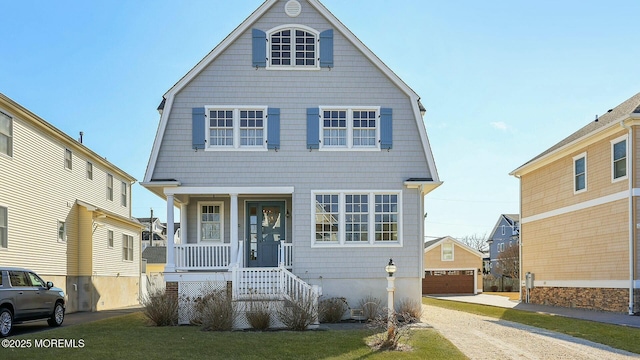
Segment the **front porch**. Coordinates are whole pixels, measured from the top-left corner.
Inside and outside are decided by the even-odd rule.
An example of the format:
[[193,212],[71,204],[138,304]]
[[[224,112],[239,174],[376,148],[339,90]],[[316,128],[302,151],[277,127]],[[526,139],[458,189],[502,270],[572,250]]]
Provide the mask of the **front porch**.
[[[231,271],[236,265],[240,268],[245,268],[245,241],[239,241],[236,257],[237,261],[232,262],[232,247],[230,243],[216,244],[174,244],[174,267],[176,272],[187,271]],[[278,266],[291,270],[293,261],[293,244],[282,240],[278,243],[277,258],[277,262]]]

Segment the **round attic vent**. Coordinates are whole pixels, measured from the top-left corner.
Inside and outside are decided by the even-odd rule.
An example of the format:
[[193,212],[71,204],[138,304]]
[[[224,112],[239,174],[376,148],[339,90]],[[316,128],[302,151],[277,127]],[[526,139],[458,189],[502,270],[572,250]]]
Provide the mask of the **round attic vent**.
[[285,5],[285,13],[290,17],[297,17],[301,12],[301,5],[298,1],[294,0],[289,0]]

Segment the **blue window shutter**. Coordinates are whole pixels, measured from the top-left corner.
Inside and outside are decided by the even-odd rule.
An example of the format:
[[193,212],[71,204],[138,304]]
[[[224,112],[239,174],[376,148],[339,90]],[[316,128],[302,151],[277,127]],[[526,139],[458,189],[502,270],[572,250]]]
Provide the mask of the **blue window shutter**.
[[266,32],[256,29],[252,29],[252,61],[253,67],[266,67]]
[[333,30],[329,29],[324,31],[320,33],[320,67],[326,67],[330,68],[334,67],[333,58]]
[[392,149],[392,138],[393,140],[392,131],[393,127],[392,126],[392,108],[381,108],[380,113],[380,141],[381,149]]
[[267,115],[267,149],[280,149],[280,108],[268,108]]
[[319,143],[320,139],[319,134],[319,108],[307,108],[307,149],[319,149]]
[[192,108],[192,148],[197,150],[198,149],[205,149],[205,110],[203,106],[198,108]]

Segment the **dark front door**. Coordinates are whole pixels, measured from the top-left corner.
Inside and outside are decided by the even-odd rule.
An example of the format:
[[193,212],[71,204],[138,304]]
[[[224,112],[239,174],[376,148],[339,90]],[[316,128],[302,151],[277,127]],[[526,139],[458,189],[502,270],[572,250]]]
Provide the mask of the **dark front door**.
[[278,266],[278,252],[280,241],[285,239],[285,216],[284,202],[249,202],[247,205],[247,237],[248,241],[247,252],[247,263],[249,267],[274,267]]

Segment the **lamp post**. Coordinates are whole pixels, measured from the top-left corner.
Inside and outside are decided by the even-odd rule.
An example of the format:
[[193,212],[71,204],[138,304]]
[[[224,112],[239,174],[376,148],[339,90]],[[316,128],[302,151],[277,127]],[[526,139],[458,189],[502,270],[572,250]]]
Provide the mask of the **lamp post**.
[[397,269],[392,259],[390,259],[388,264],[385,266],[385,270],[388,274],[387,281],[388,303],[388,330],[391,331],[393,327],[394,305],[394,297],[395,287],[394,285],[395,279],[393,276]]

